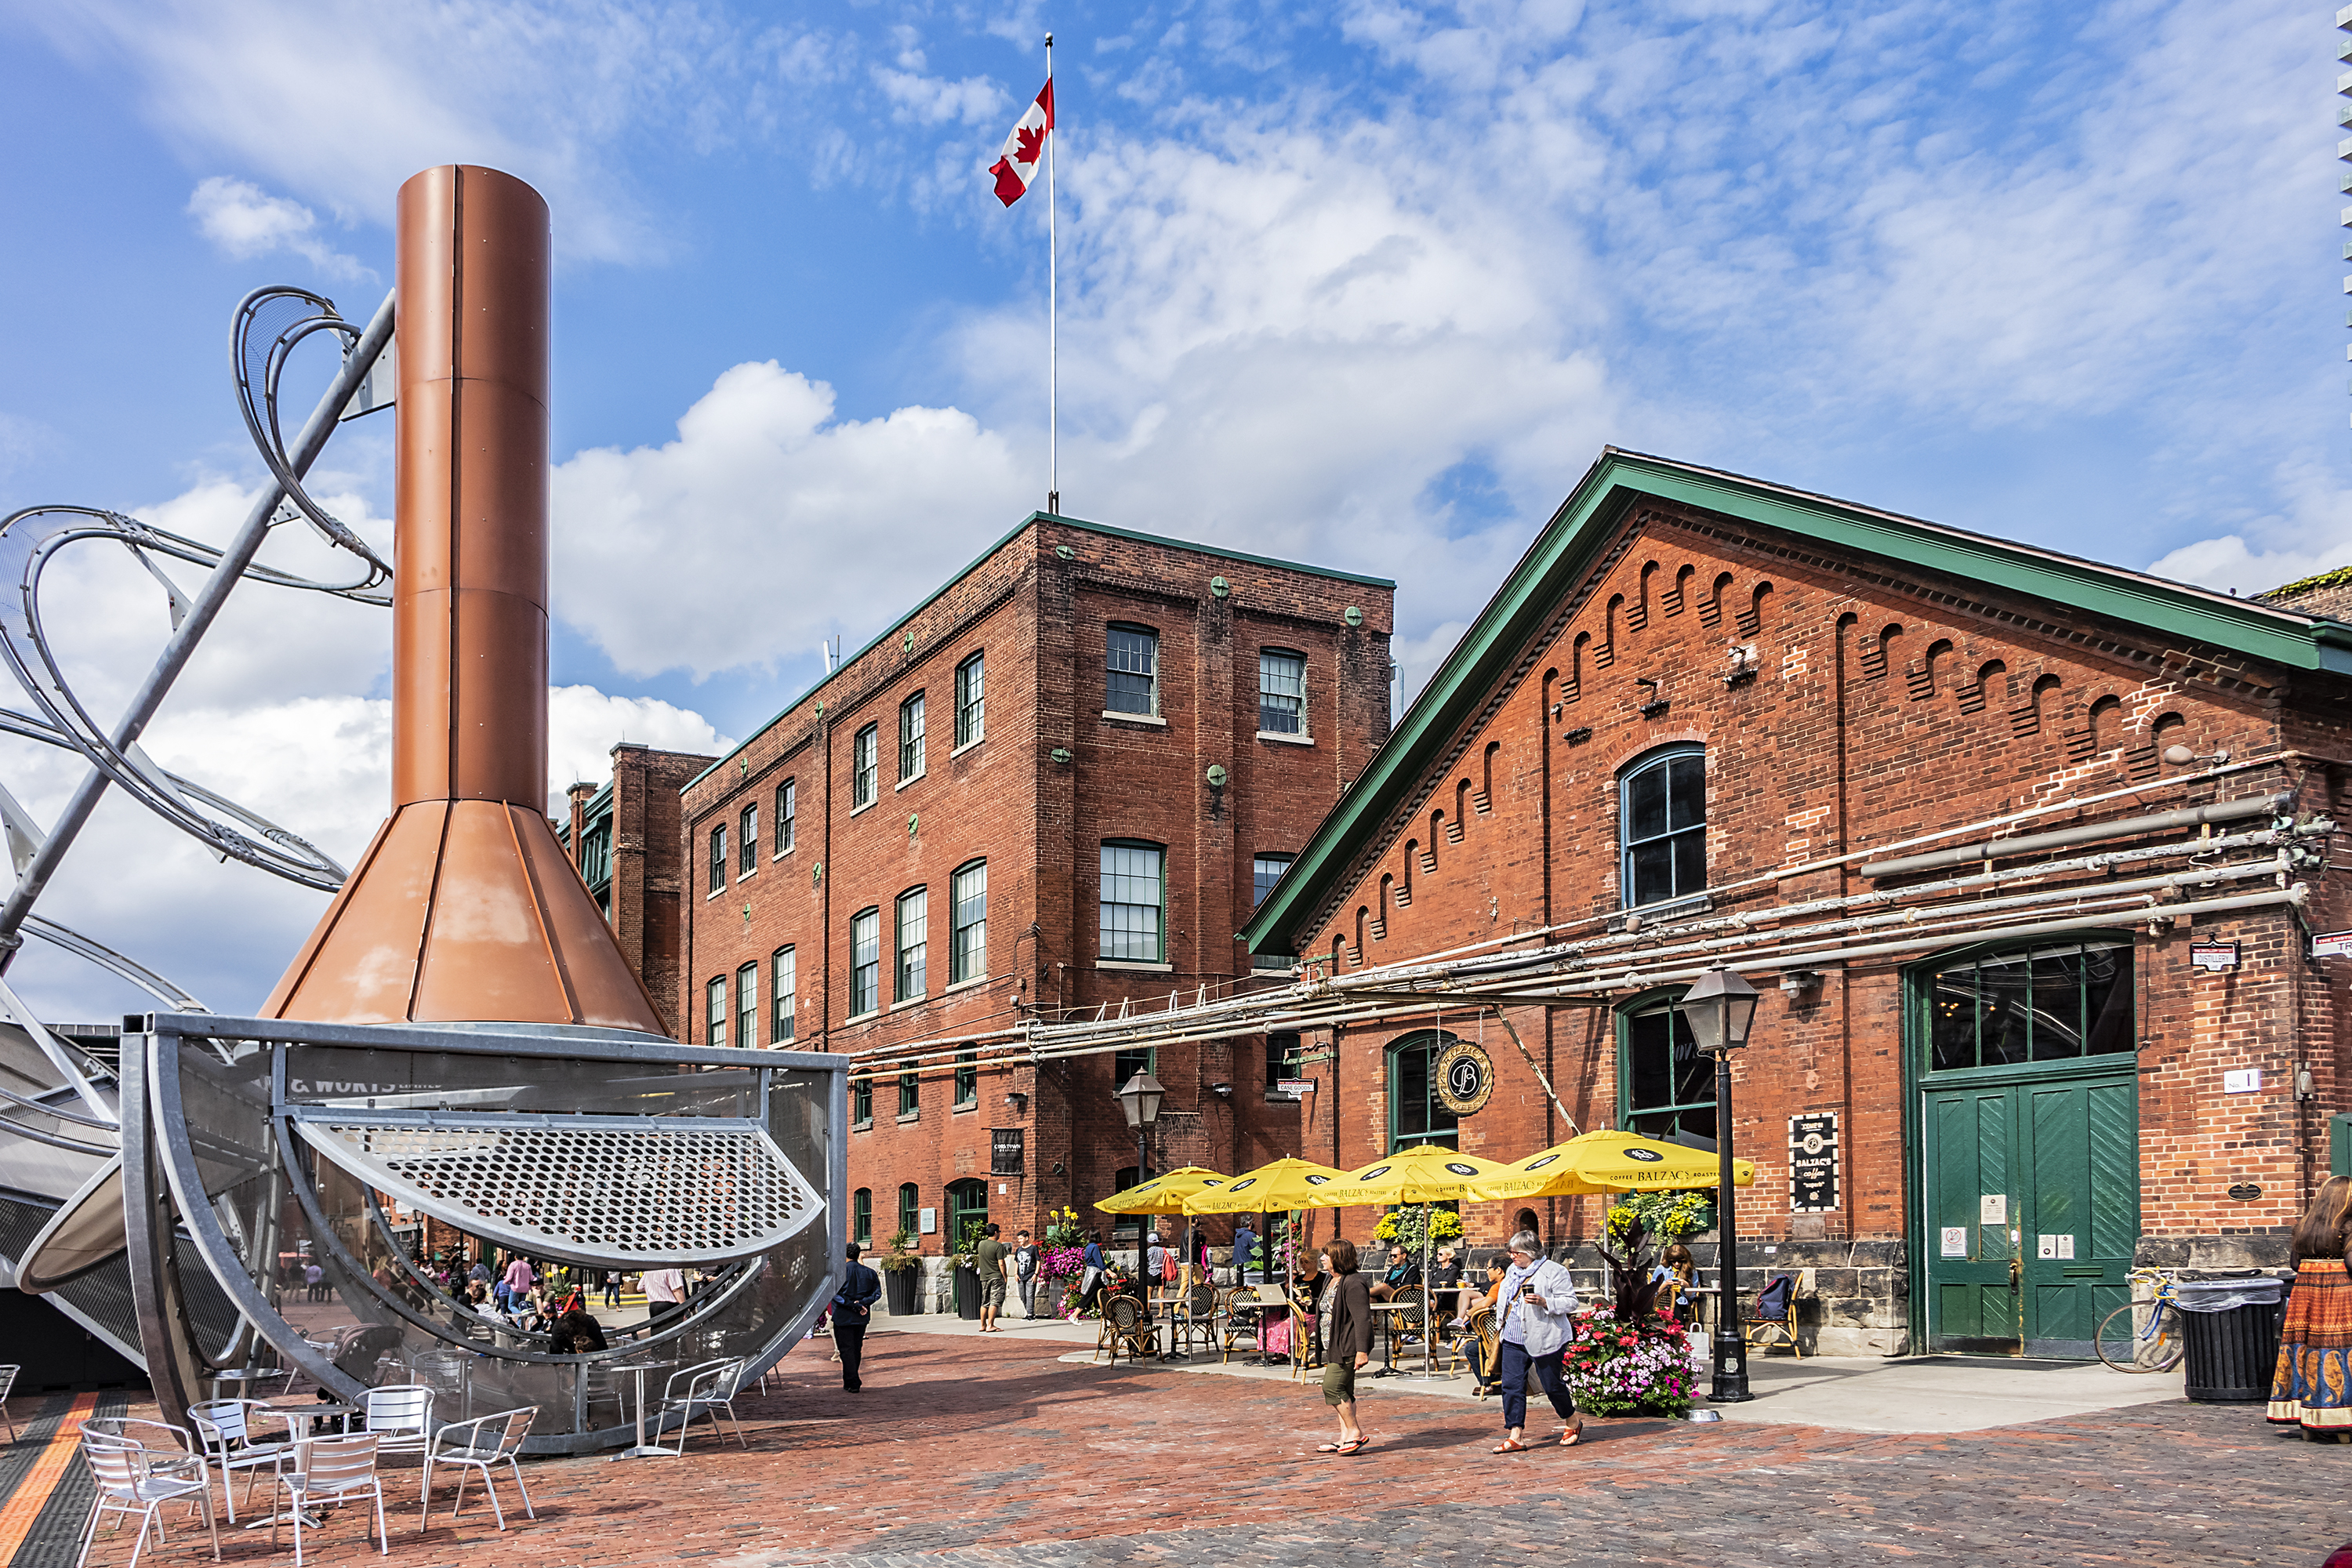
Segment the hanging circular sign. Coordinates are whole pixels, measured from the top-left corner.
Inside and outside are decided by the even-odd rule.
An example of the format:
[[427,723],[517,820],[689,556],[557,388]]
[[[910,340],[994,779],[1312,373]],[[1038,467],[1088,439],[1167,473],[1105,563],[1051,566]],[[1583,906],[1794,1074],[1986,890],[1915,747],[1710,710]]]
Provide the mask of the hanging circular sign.
[[1468,1040],[1456,1040],[1441,1053],[1434,1067],[1439,1101],[1458,1118],[1474,1114],[1486,1106],[1494,1090],[1494,1071],[1491,1059],[1480,1046]]

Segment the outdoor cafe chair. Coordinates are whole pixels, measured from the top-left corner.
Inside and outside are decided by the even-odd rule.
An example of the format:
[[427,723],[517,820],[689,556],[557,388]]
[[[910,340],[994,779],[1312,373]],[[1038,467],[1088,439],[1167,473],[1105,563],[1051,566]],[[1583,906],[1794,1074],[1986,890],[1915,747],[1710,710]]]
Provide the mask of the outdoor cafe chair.
[[285,1422],[285,1418],[262,1402],[233,1398],[199,1403],[189,1406],[189,1415],[205,1458],[220,1468],[227,1519],[233,1524],[237,1521],[236,1504],[232,1487],[234,1469],[247,1469],[247,1500],[248,1504],[260,1470],[275,1468],[278,1458],[291,1446],[286,1437],[263,1438],[256,1430],[257,1421]]
[[731,1403],[747,1364],[742,1359],[707,1362],[675,1373],[666,1382],[662,1402],[656,1412],[653,1447],[658,1447],[660,1436],[671,1415],[679,1417],[677,1455],[683,1455],[688,1427],[698,1415],[709,1415],[723,1445],[723,1433],[719,1425],[719,1413],[723,1410],[742,1447],[749,1448]]
[[[128,1568],[135,1568],[151,1526],[160,1544],[165,1538],[160,1510],[166,1503],[186,1500],[200,1508],[210,1533],[215,1561],[221,1556],[217,1523],[210,1505],[209,1471],[201,1458],[177,1447],[159,1450],[142,1446],[134,1438],[85,1431],[81,1450],[95,1489],[76,1567],[88,1563],[100,1518],[112,1512],[119,1526],[122,1515],[140,1513],[140,1536]],[[142,1427],[160,1424],[138,1422]]]
[[425,1455],[429,1447],[435,1389],[421,1384],[390,1384],[367,1390],[362,1397],[363,1432],[378,1439],[376,1455],[406,1454]]
[[1482,1399],[1496,1390],[1500,1342],[1494,1307],[1482,1305],[1470,1311],[1456,1344],[1457,1349],[1467,1362],[1477,1386],[1477,1395]]
[[1134,1362],[1148,1354],[1157,1354],[1160,1347],[1159,1325],[1149,1318],[1142,1303],[1131,1296],[1118,1295],[1106,1298],[1103,1309],[1103,1331],[1097,1345],[1097,1354],[1106,1347],[1109,1348],[1111,1364],[1115,1365],[1122,1351]]
[[1254,1293],[1245,1286],[1235,1286],[1223,1291],[1219,1311],[1220,1326],[1218,1334],[1222,1361],[1229,1363],[1236,1342],[1245,1342],[1252,1349],[1260,1349],[1264,1309],[1256,1300]]
[[[276,1545],[278,1522],[289,1517],[293,1525],[296,1568],[301,1568],[305,1508],[367,1497],[373,1500],[381,1554],[389,1554],[381,1480],[376,1470],[383,1440],[373,1433],[354,1436],[307,1438],[293,1446],[289,1456],[280,1456],[273,1491],[272,1545]],[[278,1489],[293,1493],[292,1508],[278,1508]],[[293,1469],[286,1468],[287,1458],[292,1458]]]
[[0,1364],[0,1422],[5,1422],[9,1443],[13,1445],[17,1439],[12,1418],[6,1409],[6,1402],[12,1391],[14,1383],[21,1371],[20,1364]]
[[417,1384],[433,1389],[436,1404],[445,1396],[469,1419],[471,1415],[471,1375],[475,1355],[471,1352],[456,1350],[424,1351],[414,1359],[412,1373]]
[[1793,1277],[1786,1273],[1772,1275],[1758,1292],[1746,1329],[1747,1348],[1759,1354],[1784,1343],[1800,1360],[1803,1355],[1794,1330],[1794,1294],[1796,1282]]
[[480,1470],[499,1531],[507,1529],[492,1478],[492,1467],[502,1462],[509,1467],[530,1519],[537,1516],[524,1484],[517,1456],[536,1418],[538,1408],[534,1405],[444,1426],[435,1436],[434,1444],[425,1453],[427,1506],[420,1531],[429,1521],[429,1494],[432,1468],[439,1465],[459,1466],[460,1477],[451,1515],[453,1521],[461,1510],[468,1471]]

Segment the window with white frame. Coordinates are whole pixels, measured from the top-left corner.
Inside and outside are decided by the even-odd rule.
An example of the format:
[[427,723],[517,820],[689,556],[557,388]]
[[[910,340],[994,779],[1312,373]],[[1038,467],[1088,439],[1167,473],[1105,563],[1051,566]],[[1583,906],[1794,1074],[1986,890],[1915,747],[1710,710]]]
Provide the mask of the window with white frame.
[[796,824],[796,780],[787,780],[778,787],[775,805],[774,842],[774,854],[780,857],[794,848]]
[[984,739],[984,654],[976,652],[958,665],[955,673],[955,746],[961,748]]
[[1100,931],[1100,958],[1104,961],[1153,963],[1163,962],[1164,849],[1157,846],[1133,842],[1110,841],[1101,847]]
[[870,908],[851,917],[850,1014],[854,1016],[876,1012],[879,1006],[880,917],[879,908]]
[[898,782],[902,784],[920,776],[925,771],[925,695],[919,692],[905,700],[898,710]]
[[1271,734],[1303,735],[1306,731],[1305,656],[1287,649],[1262,648],[1259,658],[1259,732]]
[[951,879],[951,984],[979,979],[987,974],[987,868],[985,861],[976,861],[957,869]]
[[737,973],[737,1045],[746,1048],[755,1048],[759,1043],[758,967],[757,963],[742,965]]
[[794,1039],[796,1033],[796,954],[794,947],[788,945],[776,951],[772,960],[772,1019],[771,1036],[772,1044],[782,1045]]
[[927,983],[928,889],[917,888],[901,894],[896,903],[896,953],[894,1001],[903,1002],[919,998],[925,994]]
[[1627,908],[1697,895],[1706,889],[1706,773],[1704,750],[1694,743],[1676,743],[1640,757],[1619,775],[1622,862],[1621,898]]
[[869,724],[857,731],[853,740],[852,757],[852,793],[853,810],[874,804],[878,782],[878,733],[877,725]]
[[757,869],[757,858],[760,844],[758,806],[753,803],[743,807],[739,826],[740,858],[739,877],[751,875]]
[[1107,658],[1106,711],[1117,714],[1157,716],[1159,710],[1157,685],[1157,633],[1142,626],[1111,625],[1107,631]]
[[711,829],[709,840],[709,890],[712,895],[722,891],[727,885],[728,870],[727,826],[721,825]]
[[714,1047],[724,1047],[727,1043],[729,997],[727,978],[723,976],[711,978],[707,986],[707,1044]]

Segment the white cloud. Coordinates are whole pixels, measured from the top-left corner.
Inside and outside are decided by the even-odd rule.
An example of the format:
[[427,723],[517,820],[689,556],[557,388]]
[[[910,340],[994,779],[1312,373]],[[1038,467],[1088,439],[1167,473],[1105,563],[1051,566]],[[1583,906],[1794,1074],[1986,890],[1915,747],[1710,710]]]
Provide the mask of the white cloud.
[[567,813],[565,791],[575,781],[602,785],[611,777],[610,752],[622,741],[646,744],[658,750],[722,755],[737,743],[720,733],[699,714],[656,699],[608,694],[588,685],[551,688],[550,712],[550,813],[561,816]]
[[2335,465],[2315,460],[2297,460],[2280,466],[2270,487],[2284,501],[2277,510],[2240,519],[2231,531],[2179,547],[2153,563],[2147,569],[2160,576],[2246,595],[2265,592],[2302,578],[2352,563],[2352,490],[2332,471]]
[[624,673],[638,677],[681,668],[699,678],[721,669],[772,667],[839,629],[858,642],[1045,500],[1020,471],[1004,440],[958,410],[908,407],[866,422],[835,419],[833,389],[768,362],[733,366],[677,421],[678,439],[657,447],[584,450],[559,466],[553,478],[555,612],[589,636]]
[[215,175],[197,184],[186,209],[195,218],[199,233],[232,259],[247,259],[282,249],[305,258],[328,277],[354,279],[373,275],[355,258],[334,250],[319,235],[319,220],[310,209],[288,198],[272,197],[249,182]]

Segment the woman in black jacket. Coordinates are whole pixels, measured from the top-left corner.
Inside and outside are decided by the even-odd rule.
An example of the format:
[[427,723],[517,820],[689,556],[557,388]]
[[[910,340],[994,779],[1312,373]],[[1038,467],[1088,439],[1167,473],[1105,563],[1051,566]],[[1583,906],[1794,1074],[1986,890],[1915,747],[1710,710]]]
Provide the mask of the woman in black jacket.
[[1358,1253],[1352,1242],[1336,1237],[1323,1253],[1334,1275],[1328,1310],[1331,1317],[1329,1360],[1323,1371],[1323,1392],[1327,1404],[1336,1411],[1340,1429],[1339,1441],[1318,1447],[1319,1453],[1354,1456],[1370,1444],[1356,1416],[1355,1373],[1369,1363],[1373,1326],[1370,1283],[1358,1269]]

